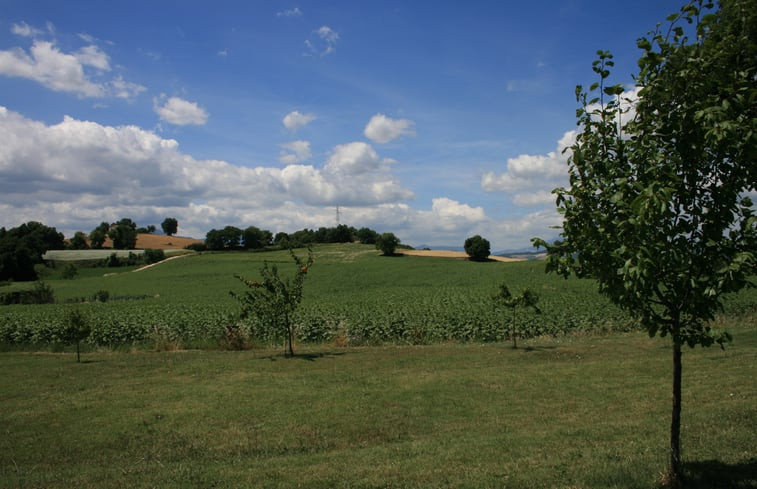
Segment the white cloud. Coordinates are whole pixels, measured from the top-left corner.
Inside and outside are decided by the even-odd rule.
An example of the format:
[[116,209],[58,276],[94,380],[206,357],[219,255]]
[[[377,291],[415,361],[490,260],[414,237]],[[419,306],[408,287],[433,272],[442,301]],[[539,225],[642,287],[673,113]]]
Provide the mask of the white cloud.
[[[0,149],[0,220],[6,227],[33,219],[55,226],[60,230],[90,230],[102,220],[131,217],[141,224],[157,223],[168,214],[178,218],[185,233],[201,237],[211,228],[227,225],[262,225],[269,229],[291,231],[307,227],[330,225],[333,221],[333,206],[338,205],[359,209],[392,204],[413,198],[413,194],[402,186],[374,152],[367,151],[367,158],[374,160],[370,167],[357,174],[330,171],[303,164],[292,164],[282,168],[237,166],[221,160],[198,160],[180,151],[178,142],[134,126],[113,127],[66,117],[60,123],[49,125],[30,119],[0,106],[0,133],[4,136]],[[341,164],[349,161],[344,149],[336,147],[332,155]],[[303,150],[306,145],[293,145],[292,148]]]
[[362,142],[354,142],[335,146],[333,151],[325,166],[325,170],[334,173],[341,173],[351,175],[355,175],[377,170],[381,167],[382,161],[377,153],[369,144]]
[[12,24],[11,31],[13,34],[24,37],[34,37],[42,34],[44,32],[31,26],[24,22],[17,24]]
[[28,55],[23,49],[18,48],[7,51],[0,51],[0,74],[8,76],[26,78],[31,79],[54,91],[58,91],[74,93],[82,97],[103,97],[106,92],[103,86],[89,80],[85,74],[81,61],[74,55],[61,52],[51,42],[43,41],[35,41]]
[[488,192],[501,192],[512,193],[514,202],[518,205],[538,205],[553,201],[549,193],[553,188],[567,184],[568,170],[567,162],[568,154],[562,150],[570,146],[575,139],[576,131],[567,131],[558,142],[556,150],[543,155],[535,155],[523,154],[507,160],[507,169],[504,173],[498,174],[489,171],[483,175],[481,181],[481,188]]
[[277,12],[277,17],[295,17],[302,16],[303,12],[297,7],[293,8],[282,11]]
[[163,102],[164,96],[154,99],[154,110],[159,115],[160,119],[175,125],[203,125],[207,122],[208,116],[207,112],[196,103],[185,100],[178,97],[170,97]]
[[339,34],[328,26],[325,25],[312,32],[315,36],[305,41],[305,44],[311,54],[322,56],[334,53],[336,49],[336,45],[340,39]]
[[309,159],[311,156],[310,142],[299,140],[283,144],[281,146],[285,151],[280,152],[279,160],[280,162],[288,165],[300,163]]
[[35,81],[54,91],[72,93],[80,97],[102,98],[108,96],[115,96],[121,98],[130,98],[145,90],[143,86],[124,81],[120,75],[109,81],[95,81],[85,68],[93,68],[100,74],[111,71],[109,56],[95,45],[88,45],[73,53],[65,53],[58,49],[53,42],[35,40],[28,53],[22,48],[0,51],[0,74],[7,76],[25,78]]
[[369,121],[364,130],[365,136],[374,142],[381,144],[387,143],[404,135],[414,136],[415,132],[413,128],[414,122],[407,119],[393,119],[381,114],[376,114]]
[[282,121],[283,125],[289,130],[294,132],[305,126],[317,118],[314,114],[302,114],[297,111],[293,111],[284,116]]

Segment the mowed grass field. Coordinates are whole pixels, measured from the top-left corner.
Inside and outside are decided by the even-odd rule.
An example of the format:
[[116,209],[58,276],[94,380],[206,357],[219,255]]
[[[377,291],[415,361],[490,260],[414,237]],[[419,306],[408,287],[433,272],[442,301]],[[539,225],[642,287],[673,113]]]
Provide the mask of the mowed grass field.
[[[531,340],[529,348],[513,349],[502,343],[338,348],[326,346],[301,348],[297,357],[285,359],[279,350],[88,353],[79,365],[70,353],[0,353],[0,427],[0,487],[63,488],[311,487],[316,488],[450,487],[549,488],[657,488],[666,464],[670,399],[670,340],[649,338],[640,332],[594,336],[569,336]],[[683,444],[685,467],[693,488],[757,487],[757,329],[733,326],[737,341],[727,349],[693,349],[684,353]]]
[[[671,340],[648,337],[637,330],[624,331],[627,319],[597,294],[594,283],[545,275],[543,262],[483,263],[421,257],[380,257],[370,246],[334,245],[315,248],[316,261],[305,282],[303,326],[313,328],[324,321],[355,334],[340,342],[325,335],[320,342],[299,338],[295,358],[285,358],[279,345],[238,352],[219,351],[212,329],[238,310],[228,291],[242,289],[235,272],[254,278],[264,260],[290,272],[291,260],[286,252],[205,254],[184,257],[136,273],[125,269],[82,269],[76,279],[47,278],[59,301],[75,303],[0,307],[0,326],[54,328],[71,308],[83,309],[95,326],[116,333],[123,327],[176,331],[179,351],[157,352],[151,338],[112,345],[89,342],[79,365],[70,346],[15,344],[0,356],[0,487],[377,487],[655,488],[665,470],[670,416]],[[757,325],[754,320],[755,290],[732,297],[717,325],[734,333],[735,341],[724,351],[714,348],[684,351],[683,455],[692,488],[757,488]],[[563,326],[522,342],[518,350],[492,336],[481,342],[476,335],[502,327],[489,297],[503,280],[516,290],[529,286],[538,291],[543,312],[539,319]],[[75,302],[100,289],[128,299],[101,303]],[[443,340],[444,328],[454,329],[461,339]]]

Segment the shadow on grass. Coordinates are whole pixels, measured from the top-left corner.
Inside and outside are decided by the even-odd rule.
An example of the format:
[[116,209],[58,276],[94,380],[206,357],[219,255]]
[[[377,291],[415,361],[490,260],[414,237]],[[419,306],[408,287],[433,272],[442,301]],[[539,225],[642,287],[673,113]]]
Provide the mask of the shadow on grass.
[[518,347],[523,351],[527,352],[538,351],[547,351],[554,350],[558,348],[557,346],[526,346],[524,347]]
[[332,358],[345,355],[349,352],[320,352],[316,353],[296,353],[292,356],[284,353],[274,354],[257,357],[259,359],[266,359],[272,361],[277,361],[278,359],[291,360],[298,360],[315,361],[324,358]]
[[683,463],[683,471],[685,479],[685,488],[690,489],[757,489],[757,457],[745,461],[733,464],[729,464],[714,460]]

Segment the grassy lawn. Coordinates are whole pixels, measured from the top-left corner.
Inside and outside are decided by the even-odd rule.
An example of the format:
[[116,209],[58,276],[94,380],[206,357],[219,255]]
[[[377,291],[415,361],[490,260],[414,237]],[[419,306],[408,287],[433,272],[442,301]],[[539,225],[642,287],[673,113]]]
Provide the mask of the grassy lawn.
[[[193,487],[369,487],[656,488],[666,465],[670,402],[670,340],[648,338],[642,332],[601,336],[573,336],[527,340],[518,351],[505,344],[456,344],[346,348],[302,346],[296,358],[283,358],[279,349],[238,352],[188,351],[166,353],[101,351],[84,355],[85,363],[77,364],[72,353],[0,353],[0,487],[90,488]],[[731,327],[736,341],[725,351],[701,348],[684,352],[683,450],[686,469],[695,487],[757,487],[757,328]]]

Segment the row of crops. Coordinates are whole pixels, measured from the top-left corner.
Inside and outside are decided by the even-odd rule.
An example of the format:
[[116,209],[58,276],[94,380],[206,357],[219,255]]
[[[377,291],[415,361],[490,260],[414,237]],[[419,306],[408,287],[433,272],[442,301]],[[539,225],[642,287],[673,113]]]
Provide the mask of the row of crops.
[[[514,332],[521,338],[539,335],[557,335],[573,331],[624,331],[637,327],[633,319],[599,295],[593,282],[545,275],[542,262],[506,263],[483,263],[425,258],[383,258],[362,249],[329,247],[316,251],[316,263],[306,280],[304,299],[296,317],[298,341],[317,343],[336,341],[349,345],[374,344],[386,342],[419,344],[446,341],[504,341]],[[244,333],[260,344],[279,340],[239,320],[240,307],[228,292],[242,286],[232,275],[241,271],[248,277],[254,277],[263,260],[277,262],[285,275],[289,263],[286,254],[222,254],[194,256],[166,263],[138,273],[122,273],[115,276],[90,276],[72,281],[50,280],[59,303],[46,305],[17,305],[0,307],[0,343],[7,345],[40,345],[60,343],[63,327],[71,310],[82,310],[91,329],[87,343],[112,347],[160,339],[174,341],[188,347],[217,343],[231,328]],[[492,296],[504,281],[516,292],[528,286],[538,294],[540,313],[496,307]],[[730,314],[751,314],[757,307],[755,293],[746,293],[729,302]],[[100,289],[110,290],[111,296],[124,296],[132,300],[80,303],[65,303],[73,298],[88,297]]]

